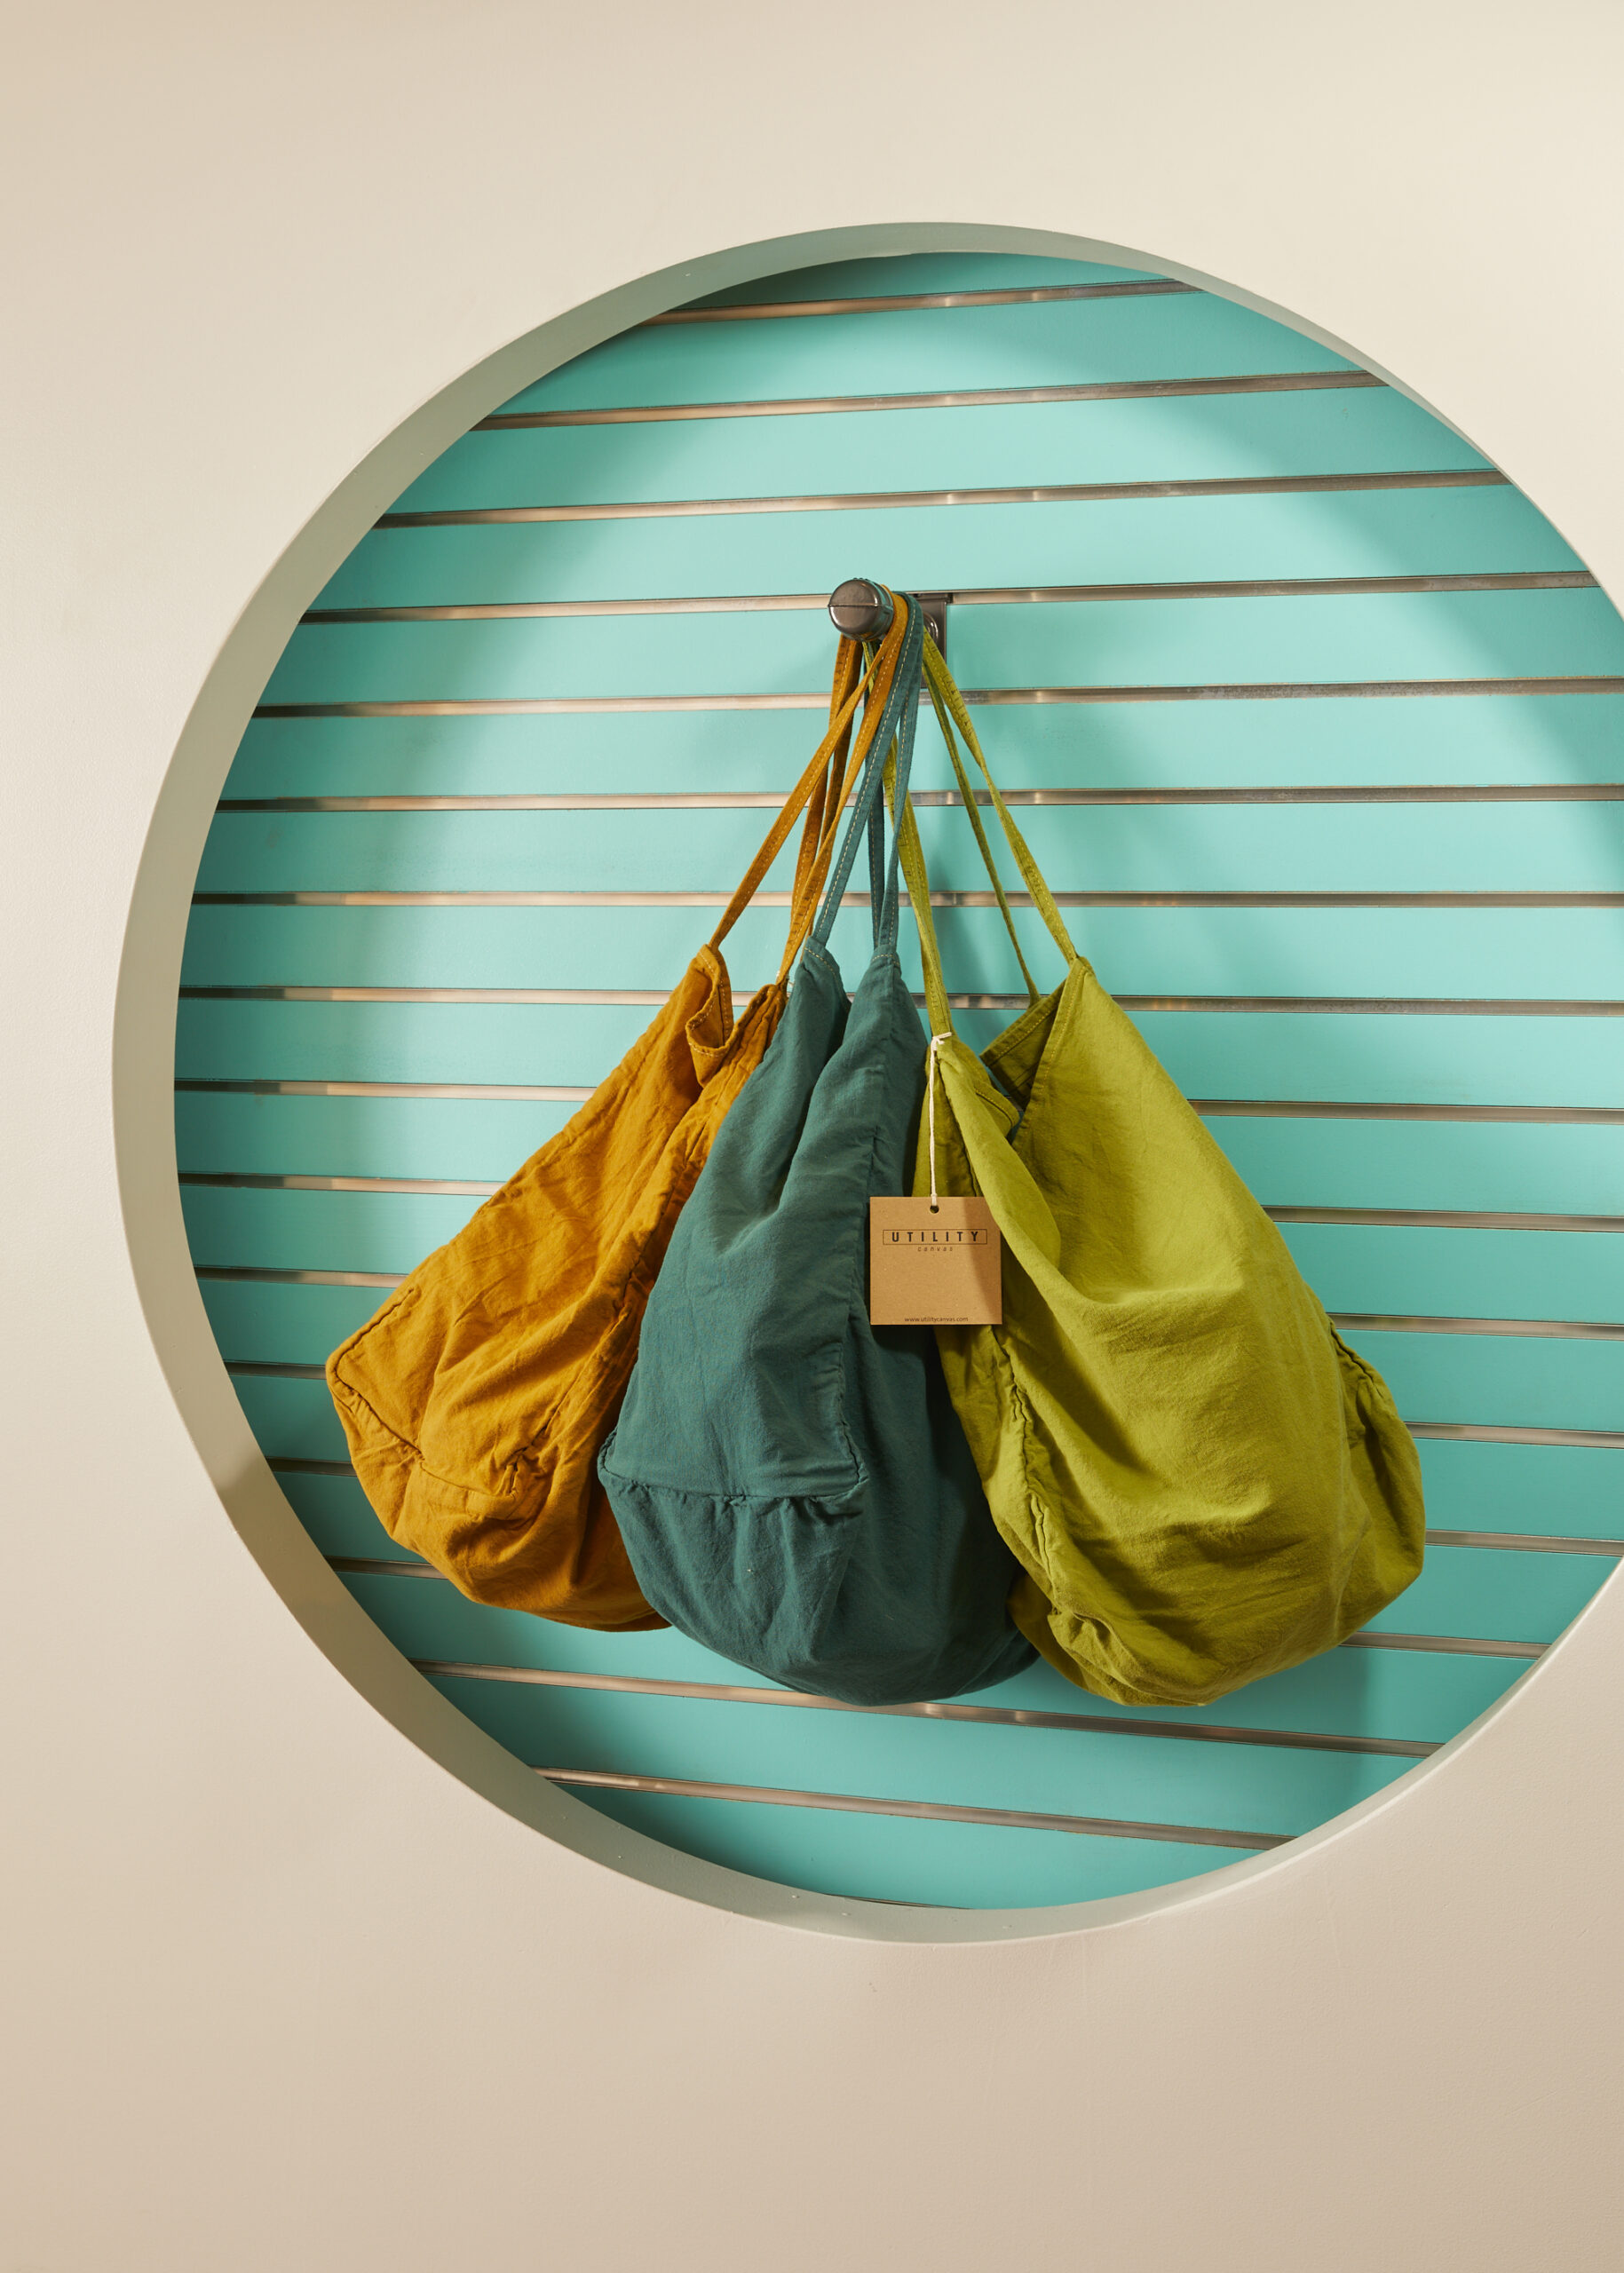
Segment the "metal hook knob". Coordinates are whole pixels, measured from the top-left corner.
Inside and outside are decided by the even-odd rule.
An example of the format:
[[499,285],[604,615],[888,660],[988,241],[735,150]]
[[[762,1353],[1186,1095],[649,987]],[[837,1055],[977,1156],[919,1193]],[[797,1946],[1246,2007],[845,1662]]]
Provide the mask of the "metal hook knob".
[[[891,627],[895,613],[891,594],[869,580],[853,579],[842,583],[830,596],[828,612],[836,629],[848,638],[872,643],[880,639]],[[945,655],[947,642],[947,611],[954,598],[950,592],[915,594],[927,630],[940,652]]]
[[892,622],[894,608],[891,595],[883,588],[866,579],[852,579],[842,583],[830,596],[828,612],[836,630],[850,638],[872,641],[882,638]]

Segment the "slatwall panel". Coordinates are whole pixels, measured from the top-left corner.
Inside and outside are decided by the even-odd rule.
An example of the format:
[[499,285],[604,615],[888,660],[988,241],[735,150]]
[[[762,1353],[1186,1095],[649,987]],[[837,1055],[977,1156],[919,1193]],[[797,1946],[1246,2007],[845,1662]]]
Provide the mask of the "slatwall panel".
[[[295,1508],[376,1622],[471,1718],[598,1808],[677,1846],[804,1888],[942,1905],[1036,1905],[1153,1887],[1280,1843],[1387,1785],[1490,1705],[1573,1617],[1624,1551],[1624,1223],[1623,625],[1554,529],[1458,436],[1334,354],[1248,311],[1161,280],[1070,262],[931,257],[802,272],[635,329],[546,377],[447,452],[353,553],[289,645],[234,764],[200,872],[180,1003],[177,1121],[194,1260],[245,1409]],[[1385,1372],[1422,1443],[1433,1532],[1425,1575],[1356,1643],[1201,1711],[1129,1712],[1073,1690],[1046,1667],[953,1706],[872,1713],[787,1694],[670,1633],[603,1637],[472,1604],[386,1538],[354,1485],[319,1373],[323,1355],[569,1113],[629,1044],[703,935],[817,736],[832,645],[822,598],[850,574],[952,594],[948,654],[1081,944],[1274,1216],[1348,1338]],[[989,1039],[1025,1000],[994,913],[963,903],[940,918],[966,1030]],[[931,730],[918,743],[932,880],[949,895],[983,883]],[[770,975],[786,917],[778,905],[748,915],[729,946],[741,992]],[[849,978],[867,954],[860,910],[836,934]]]

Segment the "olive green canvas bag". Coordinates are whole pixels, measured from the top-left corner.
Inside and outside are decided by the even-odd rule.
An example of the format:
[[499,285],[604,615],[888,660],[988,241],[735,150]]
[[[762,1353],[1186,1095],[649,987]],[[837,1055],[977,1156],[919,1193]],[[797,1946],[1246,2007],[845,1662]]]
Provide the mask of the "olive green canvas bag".
[[1272,1224],[1133,1025],[1073,947],[1053,898],[993,782],[957,688],[929,641],[926,677],[976,834],[992,867],[955,725],[978,763],[1030,896],[1068,966],[1061,986],[1031,1005],[979,1058],[953,1031],[917,831],[905,816],[901,856],[919,926],[934,1058],[935,1113],[922,1116],[914,1192],[985,1196],[1003,1237],[1003,1323],[936,1329],[947,1380],[1000,1530],[1023,1567],[1010,1603],[1016,1622],[1051,1664],[1086,1690],[1130,1705],[1199,1705],[1337,1644],[1393,1600],[1418,1574],[1424,1548],[1422,1486],[1417,1453],[1381,1376],[1341,1342]]

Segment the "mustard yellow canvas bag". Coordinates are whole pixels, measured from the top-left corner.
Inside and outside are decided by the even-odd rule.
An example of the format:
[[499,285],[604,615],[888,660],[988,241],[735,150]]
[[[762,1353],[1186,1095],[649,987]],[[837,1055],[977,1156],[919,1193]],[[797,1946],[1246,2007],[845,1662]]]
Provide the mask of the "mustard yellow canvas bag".
[[1423,1501],[1417,1453],[1381,1376],[1342,1342],[1280,1237],[1147,1045],[1073,947],[1053,898],[991,778],[958,690],[929,642],[926,676],[967,807],[992,867],[955,726],[978,764],[1031,898],[1067,964],[1062,986],[1041,998],[1026,972],[1031,1007],[979,1057],[953,1032],[917,830],[904,820],[902,859],[919,926],[937,1084],[934,1115],[923,1115],[914,1190],[985,1196],[1002,1234],[1002,1324],[936,1329],[946,1376],[999,1528],[1023,1567],[1010,1600],[1015,1622],[1049,1660],[1081,1688],[1129,1705],[1197,1706],[1338,1643],[1398,1596],[1422,1568]]
[[[828,733],[783,807],[717,926],[645,1034],[562,1131],[547,1143],[328,1360],[327,1379],[360,1485],[392,1537],[433,1564],[471,1597],[589,1628],[627,1630],[663,1625],[639,1589],[594,1465],[637,1357],[642,1314],[674,1228],[721,1121],[763,1057],[786,1006],[786,977],[814,916],[844,799],[884,712],[900,649],[900,626],[865,666],[862,650],[844,639],[836,658]],[[722,945],[805,812],[780,972],[735,1018]],[[861,726],[852,747],[858,701],[867,697]]]

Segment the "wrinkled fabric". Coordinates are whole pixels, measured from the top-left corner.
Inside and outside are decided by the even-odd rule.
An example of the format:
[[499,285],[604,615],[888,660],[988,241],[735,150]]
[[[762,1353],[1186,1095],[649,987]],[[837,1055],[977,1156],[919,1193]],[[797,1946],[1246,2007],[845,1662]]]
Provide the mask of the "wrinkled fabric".
[[[939,1189],[986,1197],[1004,1239],[1002,1325],[936,1329],[946,1375],[1000,1530],[1023,1567],[1011,1614],[1046,1659],[1079,1686],[1128,1705],[1199,1705],[1337,1644],[1392,1601],[1421,1570],[1424,1523],[1419,1457],[1381,1376],[1341,1342],[1278,1232],[1130,1021],[1074,951],[1041,874],[996,793],[956,689],[933,653],[925,661],[964,795],[970,791],[948,719],[978,759],[1032,897],[1069,963],[1062,986],[1033,1004],[979,1058],[956,1035],[940,1048],[935,1170]],[[951,1032],[917,833],[905,826],[902,858],[919,921],[933,1031]],[[931,1189],[929,1136],[917,1149],[914,1192]]]
[[[883,645],[865,681],[859,648],[841,643],[828,732],[717,928],[642,1037],[581,1110],[328,1361],[327,1376],[360,1482],[392,1538],[431,1561],[472,1598],[598,1629],[648,1628],[665,1623],[640,1590],[594,1466],[635,1359],[644,1309],[678,1219],[720,1126],[761,1060],[786,1006],[785,973],[814,915],[849,783],[867,752],[900,653],[900,635]],[[783,970],[735,1018],[721,940],[755,891],[803,809],[806,813]],[[856,748],[846,763],[860,680],[870,695]]]
[[[896,958],[896,854],[887,884],[870,836],[876,949],[851,1003],[824,940],[870,809],[879,819],[883,727],[816,932],[805,948],[784,1019],[760,1069],[722,1129],[674,1237],[646,1315],[638,1365],[599,1468],[646,1599],[677,1628],[723,1655],[796,1689],[871,1706],[942,1698],[1005,1678],[1032,1658],[1004,1606],[1018,1568],[994,1530],[970,1451],[952,1410],[931,1329],[870,1327],[865,1295],[868,1199],[904,1191],[923,1094],[925,1035]],[[905,702],[898,774],[905,788],[915,702]]]

